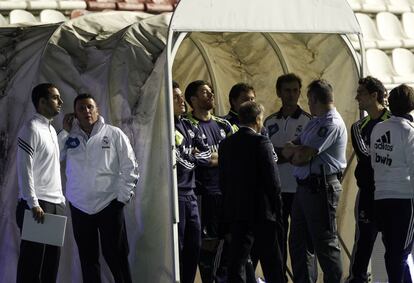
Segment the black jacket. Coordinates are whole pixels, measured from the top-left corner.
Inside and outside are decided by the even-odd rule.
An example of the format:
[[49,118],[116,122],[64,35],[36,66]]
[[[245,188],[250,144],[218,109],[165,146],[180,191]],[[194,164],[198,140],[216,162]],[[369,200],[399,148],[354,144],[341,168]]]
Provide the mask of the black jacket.
[[219,175],[220,185],[223,195],[223,221],[228,223],[233,222],[245,221],[253,223],[262,220],[281,221],[281,210],[280,181],[276,162],[277,158],[272,145],[268,137],[255,133],[253,130],[246,127],[241,127],[238,132],[222,141],[219,148]]

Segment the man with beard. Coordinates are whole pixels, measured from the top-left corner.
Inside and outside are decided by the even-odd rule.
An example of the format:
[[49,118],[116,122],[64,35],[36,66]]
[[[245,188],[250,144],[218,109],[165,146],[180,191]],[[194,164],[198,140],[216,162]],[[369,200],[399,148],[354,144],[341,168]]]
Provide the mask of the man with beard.
[[196,179],[197,193],[201,198],[202,249],[201,250],[199,267],[203,282],[207,283],[215,281],[217,283],[226,281],[226,251],[228,243],[219,239],[220,234],[219,230],[222,207],[222,195],[219,185],[218,154],[219,143],[233,132],[232,126],[228,121],[210,114],[215,104],[214,95],[210,84],[205,81],[200,80],[191,82],[185,90],[185,97],[187,102],[194,110],[186,116],[194,126],[198,128],[205,144],[207,144],[211,151],[211,158],[209,164],[205,166],[200,166],[196,168]]
[[[52,118],[59,114],[63,102],[57,87],[49,83],[44,83],[36,86],[32,92],[32,101],[36,111],[32,119],[25,123],[18,133],[17,162],[17,168],[19,191],[19,200],[16,211],[17,226],[22,230],[24,214],[25,210],[31,210],[35,221],[43,222],[45,213],[65,215],[65,199],[62,192],[58,141],[56,131],[51,124]],[[16,282],[21,283],[30,282],[56,282],[60,256],[60,247],[42,244],[29,241],[21,240]]]

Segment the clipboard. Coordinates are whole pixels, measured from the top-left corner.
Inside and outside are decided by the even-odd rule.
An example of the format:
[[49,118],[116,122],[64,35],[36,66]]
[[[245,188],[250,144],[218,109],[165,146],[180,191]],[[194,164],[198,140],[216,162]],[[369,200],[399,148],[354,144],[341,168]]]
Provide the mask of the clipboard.
[[46,244],[63,247],[64,242],[66,228],[67,218],[66,216],[44,213],[44,223],[39,223],[35,221],[30,210],[25,210],[22,232],[21,238],[24,240]]

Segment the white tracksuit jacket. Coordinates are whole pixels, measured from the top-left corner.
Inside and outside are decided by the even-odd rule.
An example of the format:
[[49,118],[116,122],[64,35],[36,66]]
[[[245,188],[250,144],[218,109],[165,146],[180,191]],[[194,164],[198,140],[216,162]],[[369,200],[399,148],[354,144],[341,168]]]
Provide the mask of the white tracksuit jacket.
[[371,163],[374,170],[375,190],[375,199],[410,199],[414,198],[414,123],[408,119],[400,117],[393,116],[386,121],[377,124],[374,128],[371,135],[370,147]]
[[31,208],[39,206],[38,199],[57,204],[64,203],[65,199],[62,192],[59,155],[59,150],[56,132],[48,119],[40,114],[36,113],[33,117],[23,125],[18,134],[17,145],[17,170],[19,190],[19,197],[27,201],[28,206]]
[[116,199],[121,202],[127,203],[134,194],[134,190],[138,179],[138,167],[134,152],[127,136],[118,128],[104,123],[104,119],[100,116],[95,125],[89,138],[86,133],[81,130],[76,120],[73,125],[71,132],[63,130],[58,134],[59,143],[61,151],[61,160],[66,159],[66,175],[67,179],[66,188],[66,196],[72,205],[84,212],[91,215],[99,212],[105,208],[112,200]]

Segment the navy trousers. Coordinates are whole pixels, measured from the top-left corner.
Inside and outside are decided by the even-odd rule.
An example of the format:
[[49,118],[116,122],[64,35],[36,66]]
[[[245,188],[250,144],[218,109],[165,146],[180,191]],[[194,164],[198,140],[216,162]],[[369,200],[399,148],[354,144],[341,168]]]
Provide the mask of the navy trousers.
[[365,187],[367,188],[360,188],[358,194],[355,207],[355,215],[356,221],[355,234],[355,238],[352,255],[349,278],[347,280],[348,283],[363,283],[368,282],[369,278],[368,277],[367,271],[374,245],[378,232],[377,226],[374,220],[374,188]]
[[[60,247],[23,240],[21,240],[20,246],[20,250],[17,269],[17,276],[16,283],[55,283],[57,278],[60,256]],[[39,200],[39,204],[45,213],[49,213],[59,215],[65,215],[65,206],[63,203],[59,204],[55,204],[45,201]],[[23,224],[25,210],[30,209],[25,200],[19,200],[16,211],[16,221],[21,233]]]
[[99,259],[99,238],[101,243],[103,256],[109,267],[116,283],[132,283],[128,257],[129,249],[123,211],[124,204],[114,199],[106,208],[96,214],[90,215],[78,209],[71,204],[70,206],[72,218],[73,229],[75,240],[77,244],[81,263],[83,281],[90,283],[100,283],[101,279]]
[[378,229],[382,232],[382,238],[385,249],[385,263],[388,276],[388,282],[393,283],[411,283],[411,276],[407,261],[408,256],[411,252],[413,244],[414,203],[414,199],[382,199],[380,200],[375,200],[375,217]]
[[186,194],[179,190],[179,213],[180,221],[178,225],[180,268],[180,282],[185,283],[193,283],[195,279],[200,252],[201,244],[201,227],[197,201],[197,199],[192,190]]

